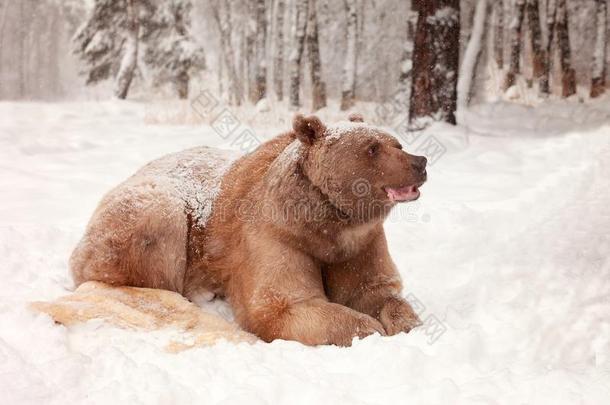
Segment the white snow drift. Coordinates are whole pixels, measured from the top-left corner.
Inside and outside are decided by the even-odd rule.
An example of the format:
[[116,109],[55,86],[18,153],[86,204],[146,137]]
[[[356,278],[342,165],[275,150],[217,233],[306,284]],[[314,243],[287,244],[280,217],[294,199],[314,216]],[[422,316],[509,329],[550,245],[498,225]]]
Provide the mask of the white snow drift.
[[[2,403],[204,403],[208,404],[415,403],[504,403],[609,403],[610,392],[610,101],[588,105],[564,101],[534,108],[498,103],[486,105],[461,113],[462,127],[436,125],[405,148],[417,154],[430,136],[446,150],[429,169],[429,179],[418,202],[402,205],[386,223],[391,252],[402,273],[409,297],[429,324],[415,332],[391,337],[374,336],[355,342],[352,348],[309,347],[293,342],[222,344],[170,354],[162,349],[169,340],[180,338],[177,331],[140,332],[115,329],[96,321],[67,329],[26,308],[28,301],[57,298],[72,289],[66,262],[100,196],[152,158],[197,145],[228,146],[209,126],[144,125],[145,106],[132,103],[32,104],[0,103],[0,391]],[[214,303],[210,308],[230,318],[223,303]],[[256,134],[265,139],[286,128],[284,124],[275,131]]]

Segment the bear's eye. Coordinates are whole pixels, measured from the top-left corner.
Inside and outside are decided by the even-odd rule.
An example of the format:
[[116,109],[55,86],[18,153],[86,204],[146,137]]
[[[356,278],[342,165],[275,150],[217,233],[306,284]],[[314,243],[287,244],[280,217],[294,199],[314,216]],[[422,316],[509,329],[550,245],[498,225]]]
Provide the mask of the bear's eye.
[[375,156],[377,153],[379,149],[379,142],[378,144],[377,142],[370,145],[369,146],[367,151],[369,156]]

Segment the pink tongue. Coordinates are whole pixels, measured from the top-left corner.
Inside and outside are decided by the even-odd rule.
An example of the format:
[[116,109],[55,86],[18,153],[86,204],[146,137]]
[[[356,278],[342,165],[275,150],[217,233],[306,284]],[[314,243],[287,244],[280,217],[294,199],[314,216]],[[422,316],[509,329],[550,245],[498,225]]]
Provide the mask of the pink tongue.
[[419,196],[419,191],[417,186],[411,185],[412,186],[407,186],[399,188],[385,188],[388,196],[392,202],[398,202],[411,201],[417,199]]

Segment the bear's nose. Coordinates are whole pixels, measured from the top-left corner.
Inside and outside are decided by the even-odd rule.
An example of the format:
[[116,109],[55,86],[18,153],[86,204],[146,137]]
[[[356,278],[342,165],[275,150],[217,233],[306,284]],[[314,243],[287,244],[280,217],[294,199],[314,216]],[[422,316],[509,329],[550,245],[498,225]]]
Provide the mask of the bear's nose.
[[423,173],[426,169],[427,162],[427,158],[423,156],[413,156],[411,164],[412,168],[416,170],[418,172]]

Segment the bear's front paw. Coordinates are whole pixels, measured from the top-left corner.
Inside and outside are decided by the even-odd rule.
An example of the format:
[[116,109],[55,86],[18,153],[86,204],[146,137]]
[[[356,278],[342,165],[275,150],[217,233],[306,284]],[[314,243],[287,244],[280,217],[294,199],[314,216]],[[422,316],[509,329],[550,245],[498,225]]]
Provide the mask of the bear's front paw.
[[387,335],[394,335],[401,332],[407,333],[414,328],[423,324],[417,315],[413,310],[409,303],[401,298],[395,297],[390,297],[385,302],[379,314],[379,320],[384,327]]
[[386,334],[384,328],[380,322],[372,317],[367,315],[349,311],[349,316],[341,321],[333,322],[329,329],[329,340],[325,343],[334,344],[340,346],[351,346],[353,338],[357,338],[361,339],[373,334],[378,333],[384,337]]
[[380,322],[366,314],[358,319],[353,335],[355,337],[363,338],[372,334],[378,333],[382,336],[386,335],[384,328]]

